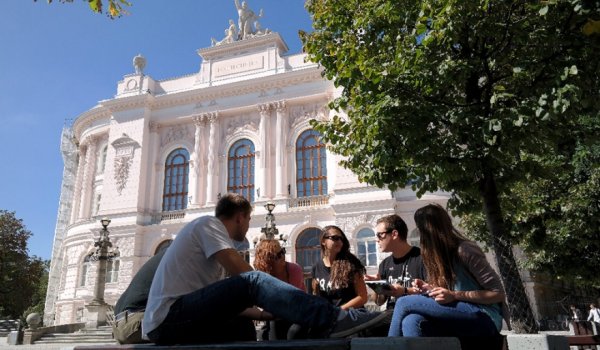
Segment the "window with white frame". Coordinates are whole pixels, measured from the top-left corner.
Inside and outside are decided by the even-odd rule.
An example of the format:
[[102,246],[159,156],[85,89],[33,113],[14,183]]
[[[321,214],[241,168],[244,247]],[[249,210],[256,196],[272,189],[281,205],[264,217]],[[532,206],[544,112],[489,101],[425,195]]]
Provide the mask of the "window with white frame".
[[79,277],[79,281],[78,285],[79,287],[83,287],[87,285],[87,281],[90,264],[90,257],[86,255],[82,261]]
[[118,259],[112,259],[114,260],[109,260],[107,261],[106,270],[106,277],[105,282],[108,283],[114,283],[118,281],[118,277],[120,264],[120,260]]
[[377,252],[376,237],[373,230],[369,228],[363,228],[358,232],[356,237],[358,257],[365,266],[377,266]]
[[407,240],[408,243],[413,246],[420,247],[420,237],[418,229],[415,228],[408,233]]

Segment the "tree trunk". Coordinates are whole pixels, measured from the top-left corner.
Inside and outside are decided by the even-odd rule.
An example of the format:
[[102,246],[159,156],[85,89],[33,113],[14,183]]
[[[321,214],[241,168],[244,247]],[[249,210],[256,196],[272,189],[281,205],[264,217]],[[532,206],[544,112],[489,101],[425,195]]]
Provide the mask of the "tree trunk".
[[484,211],[486,216],[487,226],[489,230],[496,259],[504,285],[510,312],[511,326],[516,333],[537,333],[538,329],[516,262],[512,249],[512,245],[507,237],[506,229],[504,224],[494,176],[490,174],[486,174],[482,180],[480,189],[484,204]]

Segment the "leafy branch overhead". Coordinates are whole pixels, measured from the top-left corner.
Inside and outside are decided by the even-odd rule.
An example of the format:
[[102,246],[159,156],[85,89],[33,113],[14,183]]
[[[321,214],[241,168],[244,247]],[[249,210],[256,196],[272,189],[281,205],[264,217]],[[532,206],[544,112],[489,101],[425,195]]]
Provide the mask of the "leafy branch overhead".
[[[128,13],[124,8],[131,6],[131,3],[125,0],[82,0],[88,2],[90,9],[94,12],[99,13],[103,13],[106,11],[107,16],[111,18],[116,18]],[[59,2],[64,3],[71,3],[75,0],[59,0]],[[104,1],[108,1],[108,10],[104,7],[105,3]],[[53,0],[46,0],[49,4],[53,2]]]

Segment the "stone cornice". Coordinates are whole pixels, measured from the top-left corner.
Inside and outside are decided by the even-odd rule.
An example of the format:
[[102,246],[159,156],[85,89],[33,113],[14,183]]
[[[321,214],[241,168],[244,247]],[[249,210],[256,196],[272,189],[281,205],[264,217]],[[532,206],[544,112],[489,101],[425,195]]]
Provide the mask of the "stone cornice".
[[315,65],[303,69],[285,72],[222,85],[191,89],[174,93],[155,96],[147,94],[111,99],[100,101],[97,106],[79,115],[73,125],[74,135],[78,140],[86,128],[96,121],[105,118],[110,118],[113,113],[130,109],[147,108],[151,110],[167,108],[174,106],[197,103],[212,100],[255,93],[259,94],[263,91],[318,81],[326,81],[321,75],[322,70]]
[[221,45],[197,50],[198,55],[205,60],[209,60],[218,57],[232,54],[243,50],[252,49],[259,47],[263,47],[267,44],[273,43],[280,49],[282,54],[288,51],[289,48],[278,33],[272,32],[272,33],[232,42]]
[[325,81],[321,74],[321,70],[315,66],[304,70],[292,71],[264,77],[255,78],[229,84],[196,89],[192,89],[182,92],[157,96],[152,106],[152,109],[160,109],[183,104],[189,104],[218,99],[255,93],[260,93],[261,91],[292,86],[315,81]]

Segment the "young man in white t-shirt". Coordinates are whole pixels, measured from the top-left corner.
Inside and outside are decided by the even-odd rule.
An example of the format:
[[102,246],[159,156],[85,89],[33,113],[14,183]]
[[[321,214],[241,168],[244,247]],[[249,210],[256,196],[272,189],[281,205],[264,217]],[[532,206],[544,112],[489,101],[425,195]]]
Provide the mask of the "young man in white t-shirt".
[[246,319],[265,320],[279,318],[310,328],[313,336],[344,337],[377,325],[385,318],[382,314],[354,310],[344,311],[323,299],[308,294],[263,272],[253,270],[234,248],[233,240],[242,241],[249,227],[252,207],[245,198],[237,194],[227,194],[218,201],[215,211],[215,217],[207,216],[196,219],[182,228],[161,261],[153,280],[142,325],[143,336],[158,344],[182,344],[216,342],[240,340],[255,340],[249,332],[239,332],[239,329],[247,329],[250,323],[240,327]]

